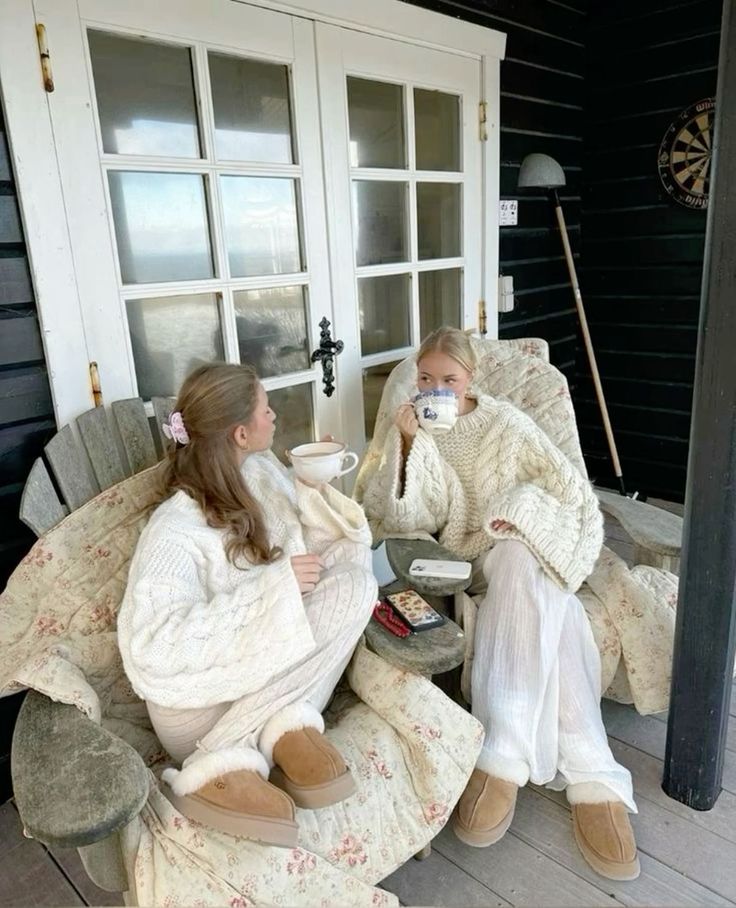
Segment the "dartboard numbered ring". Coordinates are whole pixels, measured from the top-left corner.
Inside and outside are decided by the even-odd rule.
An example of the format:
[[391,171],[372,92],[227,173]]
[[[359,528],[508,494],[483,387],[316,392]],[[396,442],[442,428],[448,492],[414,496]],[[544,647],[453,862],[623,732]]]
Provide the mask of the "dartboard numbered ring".
[[715,98],[705,98],[683,110],[665,133],[660,146],[658,156],[658,168],[661,181],[668,194],[680,204],[692,209],[707,209],[710,177]]

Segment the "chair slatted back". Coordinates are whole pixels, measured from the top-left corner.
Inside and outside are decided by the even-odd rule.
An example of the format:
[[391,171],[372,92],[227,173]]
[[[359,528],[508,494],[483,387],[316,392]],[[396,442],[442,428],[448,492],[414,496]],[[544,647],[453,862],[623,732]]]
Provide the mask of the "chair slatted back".
[[111,406],[112,412],[117,424],[131,470],[131,474],[135,474],[153,465],[158,461],[158,457],[146,414],[144,402],[139,398],[132,398],[113,402]]
[[66,425],[45,446],[44,451],[65,501],[71,511],[76,509],[98,494],[101,490],[93,471],[89,457],[83,446],[75,437],[71,427]]
[[30,471],[22,493],[20,507],[20,519],[39,537],[62,520],[70,510],[60,501],[46,466],[41,458],[37,458]]
[[144,402],[138,398],[113,402],[109,411],[102,407],[93,408],[78,416],[72,425],[65,426],[49,441],[44,450],[45,460],[39,457],[32,466],[22,493],[19,517],[39,537],[60,522],[67,514],[81,506],[100,492],[157,463],[160,455],[170,443],[161,432],[161,424],[173,410],[174,398],[162,397],[151,400],[155,416],[155,429],[151,429]]
[[101,490],[106,489],[127,477],[130,473],[120,456],[111,428],[110,420],[104,407],[96,407],[80,415],[76,421],[79,432],[91,462],[93,469]]

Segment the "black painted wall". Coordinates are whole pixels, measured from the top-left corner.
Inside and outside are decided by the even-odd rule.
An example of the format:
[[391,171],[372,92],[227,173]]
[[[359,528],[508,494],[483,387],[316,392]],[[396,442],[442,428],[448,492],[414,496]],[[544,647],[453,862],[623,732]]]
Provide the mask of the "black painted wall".
[[500,266],[503,273],[514,277],[516,304],[513,312],[499,314],[500,337],[541,336],[549,342],[552,362],[565,372],[572,386],[575,380],[578,339],[577,319],[562,248],[552,209],[545,194],[520,194],[516,188],[519,166],[524,156],[535,151],[552,155],[564,168],[568,184],[560,194],[573,250],[577,260],[580,242],[581,174],[583,159],[586,12],[587,0],[439,0],[410,0],[416,5],[502,31],[507,34],[506,57],[501,66],[501,107],[500,168],[501,199],[519,199],[518,226],[500,228]]
[[19,214],[2,115],[0,110],[0,591],[4,586],[10,572],[33,542],[33,534],[19,522],[17,515],[23,484],[34,459],[54,429],[52,405],[24,240]]
[[600,484],[616,487],[553,215],[543,196],[531,198],[515,191],[516,177],[521,159],[533,150],[550,154],[565,168],[568,184],[561,197],[625,479],[630,490],[681,502],[684,495],[706,213],[687,209],[672,201],[658,180],[657,152],[664,133],[676,116],[693,102],[715,94],[721,0],[620,0],[610,3],[561,0],[411,0],[417,5],[507,32],[507,53],[501,68],[501,196],[519,199],[519,226],[501,229],[501,269],[515,277],[516,311],[500,316],[500,337],[538,335],[550,341],[552,361],[565,372],[571,385],[590,476]]
[[[618,0],[614,3],[591,4],[587,49],[588,56],[581,261],[581,283],[624,475],[629,489],[680,502],[684,496],[706,217],[706,212],[682,207],[669,198],[657,174],[657,152],[667,128],[682,110],[700,99],[715,95],[722,0]],[[601,482],[615,484],[585,358],[581,351],[575,401],[589,469]]]
[[[4,588],[8,576],[33,542],[34,536],[18,519],[20,497],[25,478],[35,458],[55,429],[49,386],[18,208],[2,114],[0,109],[0,591]],[[9,753],[13,725],[22,696],[0,698],[0,804],[10,796]]]

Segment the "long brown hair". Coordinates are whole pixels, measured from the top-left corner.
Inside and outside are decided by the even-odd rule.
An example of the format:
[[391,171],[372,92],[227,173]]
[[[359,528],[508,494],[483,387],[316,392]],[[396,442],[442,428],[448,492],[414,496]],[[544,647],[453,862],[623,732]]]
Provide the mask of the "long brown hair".
[[424,339],[417,353],[417,363],[429,353],[438,352],[448,355],[462,366],[466,371],[473,373],[478,363],[468,335],[459,329],[448,326],[443,326],[436,329]]
[[160,501],[179,490],[184,491],[200,505],[210,527],[227,529],[225,547],[227,559],[235,565],[243,556],[252,564],[271,563],[281,554],[281,549],[271,546],[260,507],[247,488],[238,463],[238,447],[233,436],[233,429],[250,421],[254,412],[259,384],[258,376],[251,366],[220,363],[211,363],[197,368],[185,379],[173,410],[180,413],[189,438],[188,444],[173,443],[167,452]]

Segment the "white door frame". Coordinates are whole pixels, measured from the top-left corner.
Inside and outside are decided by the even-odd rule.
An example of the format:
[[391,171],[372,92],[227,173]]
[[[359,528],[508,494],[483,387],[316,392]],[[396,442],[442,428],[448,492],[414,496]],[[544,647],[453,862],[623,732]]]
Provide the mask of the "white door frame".
[[[72,252],[48,99],[41,74],[33,0],[0,0],[0,87],[23,224],[57,423],[63,425],[93,404],[78,285],[79,278]],[[486,303],[488,335],[497,336],[498,213],[499,183],[499,65],[505,50],[505,34],[414,7],[396,0],[372,0],[368,5],[359,0],[247,0],[248,4],[298,16],[473,57],[481,61],[484,97],[488,105],[487,140],[484,144],[483,177],[484,219],[482,286]],[[52,72],[54,59],[54,35],[48,35]]]

